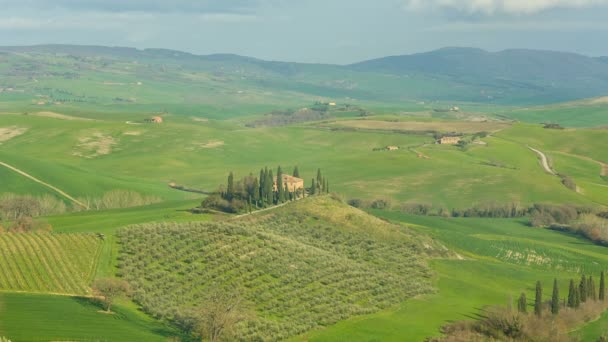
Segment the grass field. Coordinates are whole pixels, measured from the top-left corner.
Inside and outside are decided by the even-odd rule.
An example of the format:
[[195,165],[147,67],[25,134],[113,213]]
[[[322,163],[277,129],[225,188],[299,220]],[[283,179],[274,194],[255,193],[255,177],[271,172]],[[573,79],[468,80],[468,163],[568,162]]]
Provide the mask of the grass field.
[[362,119],[360,120],[343,120],[330,124],[330,127],[341,127],[370,130],[397,131],[412,132],[419,131],[423,132],[434,131],[442,133],[451,133],[453,132],[467,134],[482,132],[493,132],[502,130],[507,128],[511,125],[505,122],[495,121],[486,121],[482,122],[472,121],[428,121],[424,122],[418,121],[399,121],[395,122],[389,121],[380,121],[372,119]]
[[[541,280],[547,292],[554,278],[558,278],[562,297],[566,295],[569,278],[579,278],[582,272],[596,275],[608,265],[608,255],[603,247],[594,245],[581,238],[551,231],[527,227],[521,220],[493,219],[448,219],[425,217],[416,217],[390,212],[373,212],[377,215],[401,222],[429,234],[463,256],[465,260],[435,260],[431,266],[436,272],[438,293],[407,301],[396,309],[341,322],[333,326],[298,337],[292,340],[329,341],[355,340],[360,341],[420,341],[429,336],[439,334],[439,327],[449,321],[473,319],[488,305],[507,305],[514,302],[521,292],[526,292],[529,299],[533,297],[535,281]],[[583,341],[593,341],[608,328],[608,316],[601,319],[573,333],[585,337]]]
[[156,321],[140,313],[132,304],[120,303],[113,306],[114,315],[100,313],[101,308],[86,298],[32,294],[0,293],[0,334],[10,338],[13,342],[26,341],[81,341],[85,342],[102,341],[122,341],[126,342],[137,341],[167,341],[168,337],[179,336],[179,332]]
[[40,233],[0,233],[0,273],[0,291],[13,291],[76,294],[84,295],[91,293],[89,286],[96,272],[98,259],[103,243],[99,237],[93,234],[62,234]]

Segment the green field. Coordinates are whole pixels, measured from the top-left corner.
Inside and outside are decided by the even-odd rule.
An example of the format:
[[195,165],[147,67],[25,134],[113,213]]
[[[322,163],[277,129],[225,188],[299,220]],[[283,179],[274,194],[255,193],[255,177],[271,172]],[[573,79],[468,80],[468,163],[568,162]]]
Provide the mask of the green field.
[[39,233],[0,233],[0,268],[2,275],[0,279],[0,291],[38,292],[68,294],[90,294],[89,285],[95,275],[99,256],[103,243],[99,237],[93,234],[61,234]]
[[[438,293],[407,301],[394,309],[367,316],[345,321],[318,331],[304,335],[294,340],[329,341],[355,340],[360,341],[400,341],[404,340],[419,341],[429,336],[439,334],[439,327],[449,321],[472,319],[486,306],[512,304],[522,291],[527,293],[528,298],[533,298],[535,282],[540,279],[548,290],[554,278],[558,278],[563,298],[570,278],[578,279],[581,273],[597,275],[608,266],[608,254],[603,247],[594,245],[581,238],[547,230],[527,227],[521,220],[499,219],[448,219],[410,216],[388,212],[373,212],[380,216],[403,223],[415,229],[429,234],[460,254],[465,260],[436,260],[431,264],[436,273]],[[608,318],[604,315],[602,319],[573,333],[585,336],[584,341],[593,341],[608,329]]]
[[0,334],[11,338],[13,342],[24,341],[64,341],[68,340],[87,341],[167,341],[168,337],[181,335],[178,331],[157,322],[140,313],[133,305],[127,303],[115,305],[113,309],[115,313],[111,315],[100,313],[101,308],[89,299],[76,297],[7,293],[0,293]]
[[[534,283],[541,279],[548,294],[553,278],[558,278],[563,297],[569,280],[584,273],[596,276],[608,267],[608,251],[580,237],[528,226],[528,219],[450,218],[406,215],[403,210],[419,203],[441,213],[488,205],[513,205],[523,209],[537,203],[586,206],[606,211],[608,204],[608,120],[604,98],[535,107],[521,104],[570,99],[576,94],[550,93],[509,82],[482,85],[495,100],[481,99],[478,81],[417,73],[405,76],[322,65],[279,64],[228,56],[202,58],[154,52],[83,50],[74,53],[0,53],[0,160],[92,206],[91,210],[63,212],[41,218],[53,226],[53,233],[0,233],[0,334],[17,341],[77,340],[82,341],[165,341],[171,337],[192,338],[176,328],[173,319],[199,305],[212,286],[223,288],[241,287],[256,316],[236,329],[245,339],[311,341],[420,341],[440,334],[440,327],[448,322],[476,318],[487,305],[508,305],[523,291],[533,299]],[[280,165],[288,174],[297,165],[308,187],[320,168],[337,195],[305,199],[276,209],[237,218],[224,214],[192,214],[189,210],[200,205],[205,195],[171,189],[170,183],[211,192],[225,184],[229,171],[239,178]],[[119,300],[113,315],[101,314],[89,288],[95,278],[117,276],[126,279],[134,289],[132,300]],[[53,189],[0,165],[0,194],[54,195],[73,208],[73,202]],[[127,190],[158,199],[159,203],[97,211],[93,204],[112,190]],[[590,342],[608,330],[607,313],[600,318],[573,330],[572,336]],[[354,198],[368,204],[380,198],[389,204],[387,210],[360,211],[344,204]],[[547,155],[551,169],[576,182],[576,191],[565,187],[560,177],[547,173],[532,147]],[[290,115],[331,101],[321,119],[293,119]],[[434,133],[463,133],[464,146],[438,145]],[[144,124],[145,118],[162,115],[163,124]],[[545,129],[541,123],[559,123],[566,129]],[[11,220],[0,216],[0,225],[8,229]]]

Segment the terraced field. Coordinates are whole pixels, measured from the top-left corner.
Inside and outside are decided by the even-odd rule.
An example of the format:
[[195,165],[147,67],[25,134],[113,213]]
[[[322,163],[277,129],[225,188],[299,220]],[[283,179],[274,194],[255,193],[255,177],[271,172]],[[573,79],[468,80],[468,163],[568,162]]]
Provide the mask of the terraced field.
[[11,291],[85,295],[90,295],[89,285],[96,272],[98,257],[103,243],[101,239],[93,234],[62,234],[40,233],[0,233],[0,291]]

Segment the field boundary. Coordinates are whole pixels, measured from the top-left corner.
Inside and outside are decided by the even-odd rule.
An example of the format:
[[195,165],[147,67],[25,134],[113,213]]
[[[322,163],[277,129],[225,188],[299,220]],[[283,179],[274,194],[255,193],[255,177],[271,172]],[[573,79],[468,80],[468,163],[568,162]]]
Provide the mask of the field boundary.
[[51,189],[76,204],[88,210],[89,210],[89,207],[68,194],[62,190],[35,177],[15,167],[1,161],[0,162],[0,166],[3,166],[9,169],[46,187]]

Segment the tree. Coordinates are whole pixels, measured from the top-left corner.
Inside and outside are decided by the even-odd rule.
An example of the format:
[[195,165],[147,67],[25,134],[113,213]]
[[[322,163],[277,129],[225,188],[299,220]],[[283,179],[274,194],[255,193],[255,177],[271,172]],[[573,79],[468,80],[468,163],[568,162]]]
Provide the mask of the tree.
[[255,179],[254,180],[253,186],[254,190],[253,195],[253,200],[257,208],[259,206],[260,196],[260,186],[257,178]]
[[579,294],[580,302],[582,303],[586,302],[588,296],[587,291],[587,281],[585,275],[582,275],[581,280],[579,284]]
[[201,304],[199,308],[195,310],[195,331],[205,339],[211,342],[216,342],[224,338],[231,340],[234,339],[234,328],[241,322],[248,320],[252,314],[245,301],[240,291],[226,291],[216,288],[209,293]]
[[594,281],[592,275],[590,275],[588,279],[588,298],[594,301],[597,301],[597,294]]
[[265,193],[266,191],[266,198],[267,204],[272,205],[274,202],[274,198],[273,200],[274,194],[273,188],[274,184],[274,180],[272,172],[272,170],[268,170],[267,176],[266,179],[266,188]]
[[536,286],[535,299],[535,303],[534,310],[536,315],[540,317],[542,314],[542,285],[540,281],[537,281]]
[[577,308],[579,307],[581,302],[580,297],[580,290],[578,286],[575,286],[574,290],[575,296],[574,294],[575,303],[574,307]]
[[575,308],[576,306],[576,291],[574,281],[572,278],[570,281],[569,287],[568,296],[567,306],[571,308]]
[[121,279],[113,278],[99,278],[94,282],[93,286],[93,290],[96,295],[103,297],[103,301],[105,305],[106,312],[111,312],[111,307],[115,299],[123,297],[129,295],[129,286],[127,282]]
[[227,200],[232,200],[234,196],[234,176],[233,172],[230,172],[228,178],[227,182],[226,197]]
[[559,292],[558,283],[557,279],[554,279],[553,290],[551,304],[551,311],[553,315],[557,315],[559,312],[560,307],[559,298]]
[[599,299],[600,301],[604,301],[605,299],[605,276],[604,271],[602,271],[600,277],[600,282],[599,287],[600,285],[599,292]]
[[312,184],[310,190],[311,188],[310,193],[312,195],[314,195],[316,192],[316,187],[315,180],[313,177],[312,182]]
[[277,187],[277,203],[281,203],[284,202],[284,188],[282,184],[283,182],[283,173],[281,168],[279,165],[277,172],[277,177],[276,181]]
[[293,177],[295,177],[300,178],[300,174],[299,171],[298,166],[295,166],[295,167],[293,171]]
[[323,179],[320,168],[317,171],[316,181],[317,187],[321,188],[323,181]]
[[329,183],[327,179],[326,180],[325,185],[326,193],[329,193],[330,192],[329,187]]
[[522,292],[518,300],[518,311],[521,313],[527,313],[527,301],[525,293]]

